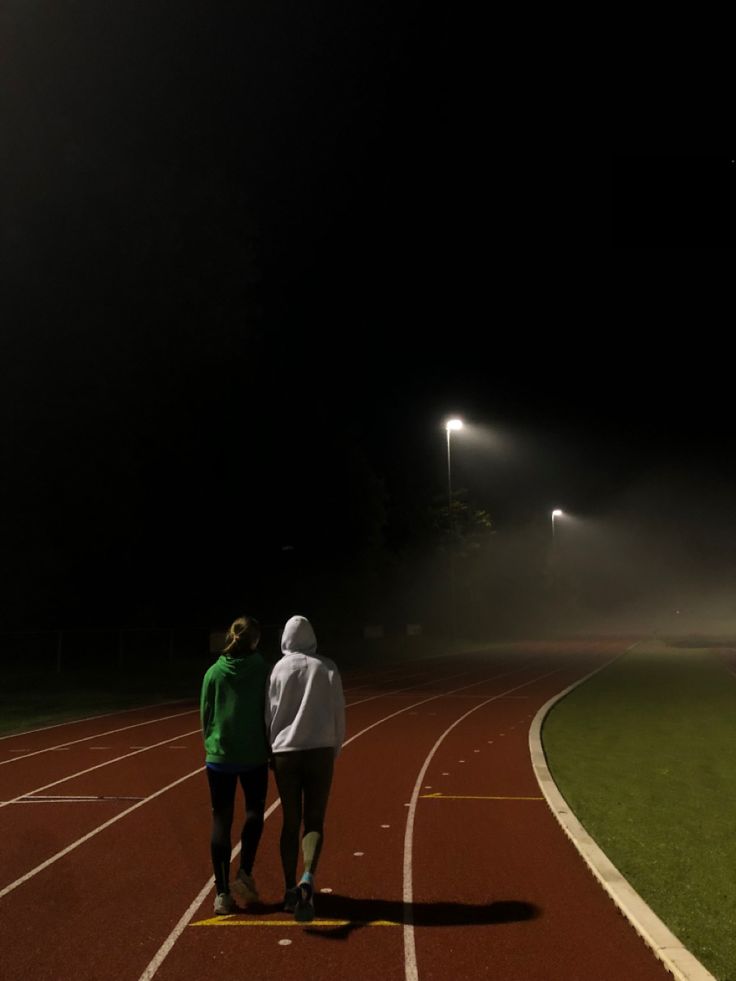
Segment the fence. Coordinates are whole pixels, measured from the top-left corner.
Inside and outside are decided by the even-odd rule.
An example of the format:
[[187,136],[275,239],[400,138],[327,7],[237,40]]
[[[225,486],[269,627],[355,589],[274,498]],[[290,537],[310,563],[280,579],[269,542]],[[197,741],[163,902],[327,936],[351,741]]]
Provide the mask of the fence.
[[[67,627],[54,629],[0,631],[0,658],[6,676],[15,674],[58,675],[79,672],[99,673],[150,668],[197,667],[211,662],[213,654],[222,648],[226,631],[222,628],[198,627],[133,627],[115,626],[94,628]],[[353,630],[341,631],[333,636],[328,630],[319,632],[321,645],[336,646],[346,653],[355,645],[381,643],[394,635],[419,639],[423,631],[419,624],[404,624],[401,628],[387,629],[382,625],[355,626]],[[261,648],[271,659],[279,656],[281,624],[262,624]]]
[[209,628],[122,627],[72,628],[5,631],[0,632],[0,655],[6,670],[46,672],[53,671],[58,675],[72,670],[82,670],[104,664],[121,668],[148,664],[172,666],[179,661],[188,661],[209,656]]

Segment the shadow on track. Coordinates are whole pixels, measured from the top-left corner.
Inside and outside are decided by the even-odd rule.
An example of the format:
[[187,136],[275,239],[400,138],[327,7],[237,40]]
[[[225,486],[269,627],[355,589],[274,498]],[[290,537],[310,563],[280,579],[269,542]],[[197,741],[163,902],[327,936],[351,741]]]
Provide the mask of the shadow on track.
[[[413,903],[411,920],[416,928],[428,927],[488,925],[523,921],[536,918],[542,913],[538,906],[522,901],[507,900],[490,902],[486,905],[447,902],[425,903]],[[349,920],[343,925],[314,927],[304,926],[310,932],[331,939],[346,939],[355,930],[364,928],[374,921],[386,921],[403,925],[408,921],[406,904],[398,900],[357,899],[334,894],[318,894],[315,898],[317,919]]]

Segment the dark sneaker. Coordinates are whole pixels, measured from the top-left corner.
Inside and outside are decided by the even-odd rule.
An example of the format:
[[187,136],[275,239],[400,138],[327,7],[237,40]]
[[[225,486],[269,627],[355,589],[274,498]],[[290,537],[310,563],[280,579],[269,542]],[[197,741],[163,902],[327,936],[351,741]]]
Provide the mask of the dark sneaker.
[[294,913],[299,897],[299,891],[298,887],[294,887],[294,888],[286,890],[284,900],[284,910],[287,912]]
[[238,899],[245,905],[259,902],[259,896],[254,879],[252,875],[247,875],[244,870],[240,869],[237,876],[231,884],[231,890],[234,895]]
[[315,913],[313,899],[313,887],[311,883],[303,881],[297,886],[298,894],[298,900],[294,912],[296,922],[309,922],[314,919]]

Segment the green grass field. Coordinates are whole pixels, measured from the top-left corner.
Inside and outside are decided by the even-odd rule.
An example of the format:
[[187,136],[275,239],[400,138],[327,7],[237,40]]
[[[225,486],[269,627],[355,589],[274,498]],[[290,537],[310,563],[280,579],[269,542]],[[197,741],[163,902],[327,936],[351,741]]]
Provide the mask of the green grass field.
[[580,821],[629,882],[676,935],[720,981],[736,981],[736,771],[736,680],[716,653],[700,648],[676,648],[652,642],[636,649],[583,684],[552,709],[543,727],[544,747],[553,777]]

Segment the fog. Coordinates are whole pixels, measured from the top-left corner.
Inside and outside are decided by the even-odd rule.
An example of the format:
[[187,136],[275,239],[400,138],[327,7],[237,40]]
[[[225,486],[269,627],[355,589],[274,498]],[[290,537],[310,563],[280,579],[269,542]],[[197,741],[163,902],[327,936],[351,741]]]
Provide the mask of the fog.
[[452,584],[454,578],[457,634],[472,637],[525,637],[570,634],[577,632],[662,635],[705,634],[711,636],[736,635],[736,511],[730,484],[662,469],[633,482],[595,513],[577,513],[567,510],[556,521],[556,534],[552,535],[551,508],[524,520],[494,523],[492,532],[478,543],[459,543],[451,555],[448,549],[422,556],[395,586],[394,617],[398,606],[442,630],[452,619]]

